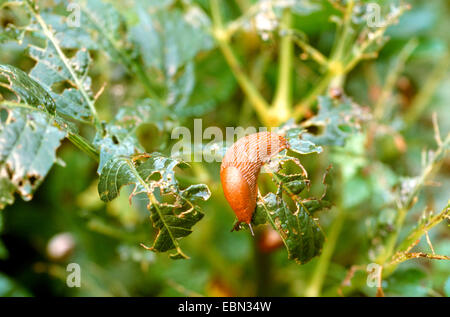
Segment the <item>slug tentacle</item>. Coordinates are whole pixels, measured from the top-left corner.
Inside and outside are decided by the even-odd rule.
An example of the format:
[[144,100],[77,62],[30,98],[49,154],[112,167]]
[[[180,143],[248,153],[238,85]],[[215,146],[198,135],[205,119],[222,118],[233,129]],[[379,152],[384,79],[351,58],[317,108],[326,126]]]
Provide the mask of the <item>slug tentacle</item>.
[[237,217],[238,221],[237,227],[241,221],[250,225],[251,219],[256,206],[257,194],[257,179],[262,166],[269,161],[271,157],[275,155],[284,149],[288,148],[288,144],[285,138],[273,132],[259,132],[242,138],[233,144],[227,151],[223,159],[220,173],[223,190],[226,198]]

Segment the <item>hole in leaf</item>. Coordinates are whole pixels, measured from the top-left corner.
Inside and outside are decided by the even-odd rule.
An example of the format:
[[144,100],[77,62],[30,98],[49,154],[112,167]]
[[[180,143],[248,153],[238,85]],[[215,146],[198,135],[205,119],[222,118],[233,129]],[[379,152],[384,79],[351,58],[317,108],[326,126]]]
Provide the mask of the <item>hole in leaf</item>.
[[315,135],[321,135],[324,131],[325,130],[323,126],[309,126],[307,129],[308,132]]
[[150,182],[151,181],[160,181],[162,178],[162,176],[160,172],[155,172],[148,178]]
[[112,142],[116,145],[118,145],[120,143],[118,139],[115,135],[112,135]]
[[161,138],[160,137],[161,135],[159,129],[153,124],[148,124],[141,124],[138,128],[136,132],[136,134],[140,144],[143,146],[146,152],[152,152],[156,149],[157,149],[161,142]]
[[77,49],[63,49],[64,54],[69,58],[72,58],[77,53]]
[[66,89],[73,88],[73,85],[68,81],[62,81],[64,82],[59,82],[52,85],[51,90],[56,93],[58,94],[62,94]]
[[34,186],[39,179],[39,176],[34,175],[30,175],[32,176],[29,176],[29,181],[32,187],[33,186]]

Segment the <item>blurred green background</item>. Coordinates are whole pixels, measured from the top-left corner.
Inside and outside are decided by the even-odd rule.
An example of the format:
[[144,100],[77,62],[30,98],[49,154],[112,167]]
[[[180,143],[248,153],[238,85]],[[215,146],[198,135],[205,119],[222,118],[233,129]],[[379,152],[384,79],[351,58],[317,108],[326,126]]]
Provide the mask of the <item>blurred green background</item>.
[[[127,191],[123,191],[118,199],[107,204],[100,201],[97,191],[97,164],[66,140],[56,153],[66,166],[55,165],[30,203],[19,199],[0,213],[0,296],[7,296],[258,296],[305,296],[311,285],[311,278],[318,266],[319,257],[302,266],[288,260],[285,247],[267,249],[270,242],[262,227],[254,238],[247,231],[230,232],[235,218],[222,193],[219,175],[219,163],[193,163],[192,169],[180,172],[180,183],[204,182],[211,188],[212,197],[202,204],[206,216],[194,227],[193,233],[180,242],[191,259],[174,261],[165,254],[155,254],[140,247],[140,243],[150,245],[155,235],[146,207],[137,199],[129,206]],[[390,39],[375,60],[363,61],[347,76],[344,88],[347,95],[364,107],[372,108],[404,45],[412,38],[417,38],[418,45],[395,80],[391,104],[396,111],[389,120],[389,126],[399,133],[377,136],[372,154],[364,147],[365,132],[351,136],[343,149],[326,148],[321,155],[312,154],[301,158],[310,175],[313,193],[319,195],[322,191],[321,178],[327,166],[333,164],[328,194],[335,207],[320,214],[320,221],[327,237],[340,209],[345,210],[346,215],[323,280],[320,296],[375,296],[376,289],[367,286],[365,269],[356,273],[350,286],[339,290],[350,266],[370,263],[373,241],[371,234],[377,226],[391,226],[392,211],[383,207],[383,200],[392,193],[395,182],[403,176],[420,175],[422,151],[436,148],[431,113],[436,112],[441,132],[444,137],[450,130],[450,76],[448,69],[450,34],[450,2],[445,0],[421,1],[409,1],[413,5],[387,33]],[[195,60],[196,84],[187,109],[189,113],[173,124],[192,127],[194,118],[203,118],[203,126],[260,126],[258,119],[252,111],[219,49],[215,47],[198,55]],[[450,264],[446,261],[414,259],[401,264],[393,274],[383,281],[384,293],[390,296],[450,296]],[[94,61],[91,73],[95,92],[106,82],[106,89],[96,104],[102,119],[110,121],[120,107],[133,104],[145,94],[136,79],[128,75],[121,65],[112,63],[99,52],[91,52]],[[276,86],[278,41],[275,37],[264,42],[253,29],[236,34],[231,44],[265,97],[270,98]],[[311,44],[326,55],[331,49],[337,27],[329,18],[337,12],[328,1],[322,1],[322,9],[306,15],[294,15],[294,26],[306,34]],[[420,193],[418,202],[409,213],[401,235],[405,235],[417,222],[426,206],[437,213],[447,205],[450,189],[450,160],[447,156],[433,180],[441,186],[426,186]],[[298,100],[313,88],[321,74],[313,61],[296,58],[294,65],[294,99]],[[162,133],[151,123],[138,128],[138,136],[147,151],[170,151],[170,135]],[[28,71],[34,63],[16,43],[3,43],[0,47],[0,61]],[[436,254],[450,255],[448,219],[428,232]],[[431,90],[417,118],[407,126],[402,125],[401,118],[408,114],[415,98],[425,86]],[[226,1],[222,6],[222,13],[226,20],[236,19],[251,1]],[[81,266],[81,288],[66,287],[66,264],[75,262]],[[131,1],[112,1],[130,23],[136,18]],[[195,2],[210,16],[208,1],[163,1],[172,3],[160,10],[170,10],[174,7],[185,9],[186,3]],[[5,8],[0,13],[0,24],[4,27],[17,16]],[[270,177],[262,176],[260,186],[265,191],[270,188]],[[430,252],[426,241],[423,237],[417,248]],[[82,132],[89,139],[93,138],[93,131],[85,127]],[[352,178],[346,179],[341,176],[353,168]],[[358,153],[359,157],[350,156],[349,152]],[[301,51],[297,46],[295,53],[300,56]],[[58,246],[64,250],[59,255]]]

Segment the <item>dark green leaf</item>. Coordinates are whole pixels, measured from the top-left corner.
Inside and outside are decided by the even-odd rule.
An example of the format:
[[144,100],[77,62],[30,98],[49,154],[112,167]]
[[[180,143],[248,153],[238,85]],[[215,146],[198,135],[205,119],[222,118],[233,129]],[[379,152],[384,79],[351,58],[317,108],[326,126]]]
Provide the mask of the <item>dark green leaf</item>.
[[[154,227],[158,229],[158,234],[154,243],[150,250],[158,252],[164,252],[175,248],[177,253],[169,255],[175,259],[188,257],[182,252],[177,239],[187,236],[192,232],[190,228],[204,216],[195,204],[202,200],[207,200],[210,195],[209,189],[204,185],[194,185],[184,190],[179,188],[174,169],[178,166],[183,167],[185,163],[164,156],[158,153],[153,154],[130,157],[115,157],[106,163],[101,173],[98,189],[102,200],[109,201],[118,196],[120,188],[126,185],[133,184],[134,188],[130,197],[140,194],[145,194],[149,201],[148,207]],[[171,197],[170,203],[163,202],[167,195]]]
[[297,209],[294,213],[289,209],[286,203],[278,196],[272,193],[268,193],[262,200],[258,202],[257,208],[259,213],[264,213],[274,229],[278,231],[288,251],[288,255],[289,259],[293,259],[300,264],[304,264],[321,253],[324,240],[324,235],[321,229],[305,208],[301,204],[297,203]]
[[282,183],[283,187],[285,187],[290,194],[296,195],[300,194],[309,184],[309,180],[306,179],[303,175],[299,174],[293,174],[285,175],[281,173],[274,173],[275,176],[277,181]]

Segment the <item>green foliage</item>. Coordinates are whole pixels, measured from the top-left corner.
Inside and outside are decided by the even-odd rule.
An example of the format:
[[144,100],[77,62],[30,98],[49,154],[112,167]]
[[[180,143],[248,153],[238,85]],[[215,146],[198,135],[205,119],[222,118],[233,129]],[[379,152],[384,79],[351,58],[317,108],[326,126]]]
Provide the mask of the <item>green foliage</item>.
[[[210,193],[206,185],[193,185],[183,190],[179,188],[175,175],[174,168],[185,163],[164,156],[158,153],[153,153],[149,155],[141,155],[134,157],[114,157],[105,164],[101,172],[98,188],[100,198],[107,203],[117,197],[121,188],[125,185],[133,184],[134,188],[130,196],[130,202],[132,197],[141,194],[145,194],[149,200],[148,208],[151,214],[150,218],[158,232],[156,239],[150,250],[161,252],[176,249],[176,253],[170,255],[173,259],[187,258],[179,246],[178,239],[187,236],[192,232],[191,227],[204,217],[198,206],[194,205],[200,201],[209,199]],[[166,195],[170,195],[174,202],[165,203]],[[156,196],[160,196],[159,200]]]
[[46,90],[37,82],[31,78],[24,72],[21,70],[9,65],[0,65],[0,75],[8,80],[9,83],[7,88],[17,95],[18,102],[23,101],[24,103],[36,108],[47,112],[51,115],[55,113],[56,105],[54,101]]
[[[56,160],[56,151],[65,135],[65,132],[52,125],[52,120],[46,113],[31,110],[26,108],[7,109],[6,119],[0,127],[0,138],[1,142],[0,153],[0,181],[1,185],[0,194],[0,208],[4,208],[6,204],[13,204],[13,193],[18,192],[24,200],[31,200],[32,194],[41,183]],[[2,111],[6,109],[2,107]]]
[[286,203],[278,196],[272,193],[268,193],[258,204],[259,212],[265,212],[266,217],[271,224],[279,233],[288,251],[288,258],[296,261],[301,264],[308,262],[314,257],[320,254],[324,241],[324,235],[321,229],[301,202],[296,204],[297,209],[293,212],[289,209]]
[[318,145],[339,146],[344,146],[347,137],[357,132],[357,128],[360,126],[360,122],[364,119],[364,113],[362,109],[348,98],[344,98],[344,100],[334,99],[327,96],[318,96],[318,104],[319,110],[317,115],[303,124],[307,128],[315,127],[321,132],[317,135],[306,133],[303,137],[306,141],[310,141]]
[[[0,0],[0,210],[0,272],[0,296],[56,295],[235,296],[301,296],[374,295],[382,292],[367,285],[367,265],[375,263],[382,267],[381,285],[386,296],[449,296],[448,243],[448,149],[448,70],[449,64],[448,7],[443,1],[421,2],[390,0],[380,2],[380,16],[374,16],[367,1],[248,1],[203,0],[181,1],[134,0],[128,1],[94,0]],[[197,131],[196,118],[202,118],[203,129],[213,126],[226,133],[228,127],[267,127],[286,137],[290,148],[271,158],[258,178],[258,199],[252,222],[255,238],[246,233],[230,233],[234,216],[222,195],[219,172],[220,164],[195,161],[189,164],[172,156],[174,127],[186,127],[195,140],[207,131]],[[83,286],[80,290],[61,287],[66,278],[65,263],[78,262],[83,268]],[[56,256],[49,241],[67,232],[74,242],[66,256]],[[205,154],[212,147],[218,157],[226,150],[221,139],[192,144],[192,139],[182,143]],[[169,258],[191,261],[172,261],[160,253],[169,252]]]

